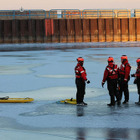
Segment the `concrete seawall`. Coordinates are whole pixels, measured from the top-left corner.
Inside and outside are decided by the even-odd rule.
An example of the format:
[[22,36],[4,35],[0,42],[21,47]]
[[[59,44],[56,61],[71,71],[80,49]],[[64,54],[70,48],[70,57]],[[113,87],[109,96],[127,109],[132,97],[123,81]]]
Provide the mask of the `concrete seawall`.
[[44,19],[16,20],[0,20],[0,43],[58,43],[85,42],[119,42],[136,41],[140,41],[140,18],[98,18],[96,19]]

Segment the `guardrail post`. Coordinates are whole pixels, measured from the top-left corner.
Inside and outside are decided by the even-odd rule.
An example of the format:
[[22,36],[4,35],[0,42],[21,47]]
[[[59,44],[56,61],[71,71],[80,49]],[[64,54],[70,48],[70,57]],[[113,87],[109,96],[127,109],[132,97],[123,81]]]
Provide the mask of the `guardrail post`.
[[50,17],[50,12],[52,11],[49,11],[49,19]]
[[15,19],[15,10],[13,10],[13,19]]
[[45,20],[47,16],[46,17],[47,13],[45,10]]
[[99,19],[99,10],[97,10],[97,16]]
[[31,18],[31,11],[29,9],[29,21]]

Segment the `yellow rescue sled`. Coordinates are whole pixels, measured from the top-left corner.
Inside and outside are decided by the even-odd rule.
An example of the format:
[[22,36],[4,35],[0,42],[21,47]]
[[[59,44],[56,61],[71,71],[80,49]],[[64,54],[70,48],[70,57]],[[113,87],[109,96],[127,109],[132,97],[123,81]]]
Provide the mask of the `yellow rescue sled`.
[[71,104],[76,105],[77,104],[76,99],[70,98],[72,99],[67,99],[59,101],[58,102],[58,103]]
[[25,98],[9,98],[9,96],[5,96],[7,97],[0,97],[0,103],[26,103],[34,101],[34,99],[32,98],[27,98],[29,97]]

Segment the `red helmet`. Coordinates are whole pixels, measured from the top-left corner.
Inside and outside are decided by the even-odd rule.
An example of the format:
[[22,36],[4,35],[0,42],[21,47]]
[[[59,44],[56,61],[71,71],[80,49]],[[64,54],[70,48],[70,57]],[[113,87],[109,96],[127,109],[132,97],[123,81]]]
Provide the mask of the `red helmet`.
[[122,55],[121,58],[121,60],[128,60],[127,56],[126,55]]
[[109,57],[108,60],[108,62],[114,62],[114,58],[113,57]]
[[140,58],[139,58],[135,61],[138,63],[140,63]]
[[77,60],[79,62],[83,62],[85,60],[81,57],[78,57]]

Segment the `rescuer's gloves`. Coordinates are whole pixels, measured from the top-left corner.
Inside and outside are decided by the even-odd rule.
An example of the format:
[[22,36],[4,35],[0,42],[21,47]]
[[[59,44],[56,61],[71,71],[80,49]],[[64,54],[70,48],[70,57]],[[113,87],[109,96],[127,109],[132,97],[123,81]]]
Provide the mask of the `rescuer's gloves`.
[[131,74],[131,77],[135,77],[135,74]]
[[89,80],[86,81],[88,85],[90,82]]
[[104,86],[105,82],[102,82],[101,84],[104,89]]

